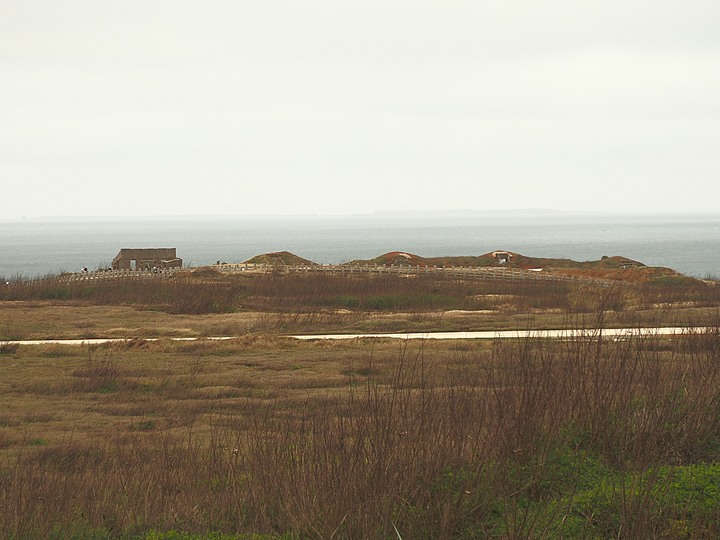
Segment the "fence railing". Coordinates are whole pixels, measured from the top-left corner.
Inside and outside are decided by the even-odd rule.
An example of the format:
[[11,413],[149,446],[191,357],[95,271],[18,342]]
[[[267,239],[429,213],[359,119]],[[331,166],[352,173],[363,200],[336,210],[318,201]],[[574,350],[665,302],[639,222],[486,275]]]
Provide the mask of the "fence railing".
[[350,264],[285,265],[240,263],[238,264],[228,264],[212,265],[215,270],[225,273],[259,272],[298,273],[326,273],[343,275],[358,273],[412,275],[440,275],[495,280],[512,281],[516,280],[533,281],[574,282],[593,283],[601,285],[611,285],[621,283],[614,280],[567,274],[554,273],[540,270],[530,270],[502,267],[486,267],[454,266],[450,267],[411,265],[394,265],[388,266],[364,264],[362,265]]
[[170,277],[183,269],[180,268],[163,268],[152,270],[143,269],[133,270],[101,270],[85,272],[67,273],[51,276],[44,276],[31,278],[9,283],[20,283],[29,284],[41,282],[65,283],[89,281],[108,280],[159,279]]
[[[536,270],[530,270],[502,267],[441,266],[397,265],[386,266],[365,264],[328,264],[306,265],[285,265],[254,263],[242,263],[230,264],[225,263],[212,265],[213,269],[223,273],[299,273],[303,274],[326,273],[337,275],[368,274],[392,274],[408,276],[433,275],[503,281],[529,281],[590,283],[608,286],[623,283],[619,281]],[[163,279],[171,277],[182,271],[192,271],[192,268],[163,268],[152,270],[104,270],[63,274],[55,276],[23,279],[21,283],[46,282],[65,283],[104,280],[130,280]]]

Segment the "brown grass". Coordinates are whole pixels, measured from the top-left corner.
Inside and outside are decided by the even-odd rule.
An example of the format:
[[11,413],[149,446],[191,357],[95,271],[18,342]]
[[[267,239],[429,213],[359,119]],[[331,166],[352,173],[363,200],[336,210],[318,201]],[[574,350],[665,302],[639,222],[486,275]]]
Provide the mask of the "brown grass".
[[[129,341],[94,347],[19,346],[0,341],[0,531],[12,538],[143,535],[151,531],[284,534],[294,538],[388,538],[717,537],[720,521],[682,490],[669,502],[667,491],[678,484],[662,475],[701,471],[687,493],[700,493],[712,501],[712,464],[720,460],[720,369],[716,288],[674,283],[631,287],[559,286],[397,276],[226,276],[213,274],[162,281],[63,286],[29,283],[3,289],[0,305],[0,338],[189,336],[238,335],[236,339],[220,342]],[[278,336],[287,332],[527,329],[712,323],[714,330],[671,339],[651,337],[618,342],[604,340],[459,342],[372,340],[297,342]]]
[[[563,515],[572,515],[572,505],[560,496],[582,488],[585,468],[598,467],[615,472],[609,478],[638,478],[634,472],[709,462],[720,458],[720,363],[717,331],[670,340],[653,338],[620,342],[589,340],[550,342],[533,339],[487,343],[365,341],[304,343],[263,335],[228,342],[119,344],[75,349],[58,359],[46,356],[43,347],[22,347],[10,357],[1,357],[0,393],[5,407],[0,423],[0,529],[12,537],[41,537],[103,530],[114,535],[178,529],[189,532],[290,534],[310,538],[394,537],[396,528],[404,538],[499,537],[548,537],[562,528]],[[618,535],[634,526],[638,536],[655,537],[682,516],[686,527],[699,527],[701,516],[651,515],[635,506],[637,492],[651,509],[657,498],[649,480],[632,480],[617,494],[627,498],[628,510],[614,521],[581,522],[594,534]],[[701,530],[718,534],[720,523],[704,516]]]
[[291,274],[223,275],[216,272],[212,279],[191,274],[166,280],[87,282],[60,284],[49,281],[16,282],[0,290],[0,340],[58,337],[135,337],[240,335],[250,332],[288,333],[342,331],[358,332],[507,329],[528,327],[557,328],[563,326],[568,317],[591,316],[599,310],[606,312],[606,324],[635,325],[652,324],[662,316],[664,324],[706,324],[711,321],[720,297],[720,288],[699,283],[670,283],[606,287],[589,284],[484,281],[422,274],[410,280],[398,275],[345,275]]

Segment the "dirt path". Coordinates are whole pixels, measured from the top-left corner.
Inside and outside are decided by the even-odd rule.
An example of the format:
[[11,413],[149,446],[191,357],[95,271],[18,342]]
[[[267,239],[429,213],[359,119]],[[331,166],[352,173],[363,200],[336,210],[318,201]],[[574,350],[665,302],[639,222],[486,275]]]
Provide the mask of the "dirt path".
[[[429,332],[395,333],[290,335],[285,337],[301,340],[329,340],[382,338],[403,339],[437,339],[441,340],[464,339],[521,339],[532,338],[555,339],[588,339],[600,337],[620,341],[639,337],[699,334],[711,331],[710,327],[645,327],[641,328],[567,329],[545,330],[520,330],[457,332]],[[41,345],[50,344],[73,345],[93,345],[107,343],[129,341],[125,338],[99,338],[95,339],[59,339],[6,341],[2,343],[13,345]],[[218,336],[216,337],[174,337],[166,338],[176,341],[213,340],[228,340],[239,336]],[[138,338],[147,341],[155,341],[161,338]]]

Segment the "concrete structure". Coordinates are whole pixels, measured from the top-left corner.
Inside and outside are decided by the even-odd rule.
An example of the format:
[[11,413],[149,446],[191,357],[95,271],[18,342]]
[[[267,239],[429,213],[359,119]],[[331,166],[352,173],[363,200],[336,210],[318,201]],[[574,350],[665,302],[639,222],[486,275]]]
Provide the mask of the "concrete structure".
[[503,251],[495,251],[491,254],[496,260],[497,264],[504,265],[510,263],[514,255],[512,253]]
[[141,248],[139,249],[121,249],[117,256],[112,260],[112,270],[137,270],[159,268],[182,268],[182,259],[176,257],[176,248]]

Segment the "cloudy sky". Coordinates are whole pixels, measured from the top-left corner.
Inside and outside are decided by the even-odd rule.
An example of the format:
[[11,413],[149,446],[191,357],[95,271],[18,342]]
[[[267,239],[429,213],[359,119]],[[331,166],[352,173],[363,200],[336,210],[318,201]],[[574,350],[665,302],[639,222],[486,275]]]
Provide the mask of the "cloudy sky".
[[720,2],[714,0],[659,1],[655,0],[446,0],[222,0],[196,1],[0,0],[0,218],[43,216],[113,216],[203,214],[351,214],[393,209],[418,210],[537,208],[598,211],[720,211]]

